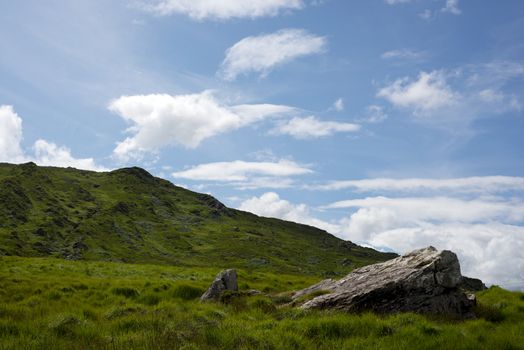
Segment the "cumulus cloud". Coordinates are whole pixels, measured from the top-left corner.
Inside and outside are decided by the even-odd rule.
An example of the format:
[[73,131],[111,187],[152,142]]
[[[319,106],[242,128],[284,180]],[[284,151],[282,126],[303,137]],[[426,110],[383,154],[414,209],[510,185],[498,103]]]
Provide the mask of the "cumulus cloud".
[[[388,196],[367,196],[363,198],[353,198],[332,203],[322,208],[328,210],[347,211],[346,217],[338,221],[337,236],[375,247],[387,248],[402,253],[425,246],[432,245],[457,252],[459,256],[464,274],[480,278],[489,284],[498,284],[511,289],[524,289],[524,201],[521,196],[524,191],[524,177],[486,176],[449,179],[370,179],[332,182],[320,188],[327,190],[354,189],[358,193],[386,192]],[[506,268],[509,260],[515,269]]]
[[251,212],[261,216],[278,218],[317,227],[325,230],[329,232],[333,232],[338,229],[338,226],[311,216],[309,207],[304,204],[293,204],[286,200],[280,198],[278,194],[274,192],[268,192],[258,197],[253,197],[241,203],[238,209]]
[[388,101],[395,107],[406,110],[419,121],[424,122],[458,132],[463,129],[456,126],[462,125],[467,126],[475,119],[492,116],[508,112],[522,110],[522,97],[518,89],[511,88],[511,83],[518,79],[522,80],[524,69],[522,64],[511,62],[493,62],[486,64],[464,66],[454,70],[437,70],[429,72],[420,72],[416,78],[404,77],[396,80],[378,90],[377,96]]
[[421,115],[439,108],[451,106],[457,102],[458,97],[458,93],[453,91],[447,84],[445,77],[442,71],[434,71],[429,73],[425,72],[421,72],[417,78],[413,80],[408,78],[397,79],[391,84],[379,90],[377,96],[387,100],[396,106],[413,109],[416,115]]
[[219,162],[203,164],[198,165],[183,171],[171,173],[174,178],[183,178],[193,180],[216,181],[246,181],[252,176],[265,176],[282,177],[300,175],[312,173],[311,169],[300,165],[292,161],[282,159],[277,162],[249,162],[237,160],[230,162]]
[[385,178],[366,179],[356,180],[332,181],[323,185],[311,186],[310,189],[327,190],[353,189],[362,192],[384,191],[395,192],[445,191],[453,191],[453,193],[493,193],[518,190],[524,192],[524,177],[498,176],[481,176],[477,177],[471,177],[444,179],[418,178],[397,179]]
[[290,120],[281,123],[276,127],[270,131],[272,134],[283,135],[289,135],[298,139],[308,139],[329,136],[335,133],[346,132],[355,132],[360,130],[360,125],[351,123],[346,123],[331,121],[322,121],[313,116],[307,117],[295,117]]
[[141,158],[145,153],[154,152],[168,145],[177,144],[189,148],[196,148],[204,140],[216,135],[244,127],[270,117],[290,113],[295,109],[287,106],[264,104],[228,106],[220,101],[209,91],[205,91],[199,94],[177,95],[158,94],[127,96],[123,96],[111,102],[108,108],[132,125],[127,131],[133,135],[118,143],[113,152],[116,157],[123,160]]
[[231,81],[236,79],[240,74],[247,74],[251,72],[258,72],[264,77],[275,67],[292,61],[300,57],[320,53],[325,51],[327,43],[326,38],[311,34],[302,29],[284,29],[274,33],[247,37],[241,40],[228,49],[227,49],[225,58],[218,73],[223,79]]
[[0,161],[17,163],[24,162],[25,158],[23,150],[21,149],[22,133],[22,119],[17,115],[12,106],[2,105],[0,108]]
[[[369,244],[376,247],[388,247],[398,252],[403,253],[415,248],[431,245],[458,252],[464,274],[481,278],[488,284],[499,284],[507,288],[518,289],[524,288],[524,227],[520,226],[524,217],[524,203],[520,200],[510,200],[478,198],[470,200],[442,197],[404,198],[370,197],[362,199],[343,201],[333,204],[329,207],[338,208],[344,207],[356,209],[354,213],[340,222],[340,234],[345,238]],[[509,260],[515,268],[507,269]]]
[[20,163],[32,161],[40,165],[46,166],[73,167],[81,169],[101,171],[106,170],[104,167],[97,165],[93,158],[87,158],[79,159],[72,156],[71,151],[67,148],[42,139],[37,140],[32,147],[35,155],[27,154],[23,151],[21,144],[23,132],[22,125],[22,119],[17,115],[12,106],[6,106],[0,106],[0,162]]
[[[524,200],[515,196],[516,192],[524,190],[523,178],[499,177],[460,178],[455,185],[452,180],[408,179],[404,180],[372,179],[357,184],[367,191],[387,188],[396,190],[398,195],[405,191],[416,191],[415,195],[407,197],[398,197],[372,196],[335,202],[322,208],[324,210],[347,210],[347,216],[335,222],[330,222],[316,218],[312,213],[312,209],[304,204],[295,204],[281,198],[274,192],[269,192],[257,197],[253,197],[241,203],[239,209],[249,211],[262,216],[274,217],[306,224],[322,228],[344,239],[348,239],[364,245],[392,250],[402,253],[418,248],[430,245],[443,249],[450,249],[459,255],[463,274],[480,278],[488,284],[497,284],[509,289],[524,289]],[[442,191],[448,195],[428,195],[423,192],[428,189]],[[513,196],[498,196],[494,194],[511,191]],[[508,262],[511,262],[512,268],[508,270]],[[392,181],[398,181],[397,185],[392,185]],[[485,185],[485,191],[481,188]]]
[[217,20],[226,20],[236,18],[253,18],[275,16],[283,11],[300,9],[305,6],[303,0],[252,0],[248,1],[242,0],[222,0],[218,1],[214,0],[157,0],[152,3],[142,3],[139,7],[146,11],[161,15],[182,14],[186,15],[195,20],[204,20],[208,19]]
[[83,169],[102,171],[107,170],[107,169],[96,164],[93,158],[87,158],[79,159],[73,157],[69,148],[63,146],[59,146],[51,142],[41,139],[39,139],[34,143],[33,148],[35,156],[34,157],[35,163],[46,166],[71,167]]

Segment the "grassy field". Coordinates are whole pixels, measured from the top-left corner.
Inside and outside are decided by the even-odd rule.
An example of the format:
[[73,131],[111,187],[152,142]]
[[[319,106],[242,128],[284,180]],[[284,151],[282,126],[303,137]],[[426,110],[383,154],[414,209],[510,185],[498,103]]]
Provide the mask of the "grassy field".
[[274,274],[269,272],[239,270],[239,286],[242,292],[253,288],[266,292],[266,296],[244,296],[228,299],[223,303],[200,303],[198,299],[220,269],[125,264],[105,262],[73,261],[49,258],[0,257],[0,349],[350,349],[524,349],[524,293],[511,292],[495,287],[479,294],[478,320],[461,321],[410,314],[380,316],[371,314],[353,315],[336,312],[302,311],[285,305],[289,300],[285,292],[304,287],[318,281],[319,277]]

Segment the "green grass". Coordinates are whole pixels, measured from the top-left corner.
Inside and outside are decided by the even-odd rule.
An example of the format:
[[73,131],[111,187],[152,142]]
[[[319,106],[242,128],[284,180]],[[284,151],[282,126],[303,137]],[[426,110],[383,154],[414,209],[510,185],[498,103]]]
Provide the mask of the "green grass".
[[211,196],[192,192],[155,177],[140,168],[129,168],[106,172],[83,171],[70,168],[39,167],[33,164],[13,165],[0,163],[0,256],[48,256],[76,260],[109,261],[148,264],[207,267],[221,265],[249,270],[322,276],[326,277],[346,275],[353,268],[389,259],[394,256],[345,242],[317,228],[279,220],[259,217],[252,214],[227,208]]
[[[240,297],[229,298],[226,303],[199,303],[198,298],[218,272],[219,268],[197,268],[82,261],[71,261],[49,258],[0,257],[0,349],[272,349],[523,349],[524,340],[524,293],[511,292],[495,287],[478,294],[479,304],[479,319],[459,321],[408,313],[388,316],[380,316],[369,313],[353,315],[338,312],[306,311],[280,305],[279,300],[285,292],[311,285],[318,281],[319,277],[274,274],[270,272],[239,270]],[[271,291],[266,295],[247,296],[242,292],[252,288]]]

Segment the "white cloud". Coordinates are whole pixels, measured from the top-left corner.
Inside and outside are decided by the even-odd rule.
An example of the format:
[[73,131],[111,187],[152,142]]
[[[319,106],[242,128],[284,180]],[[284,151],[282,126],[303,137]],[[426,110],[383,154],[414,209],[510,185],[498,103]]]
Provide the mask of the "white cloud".
[[[395,214],[395,216],[400,217],[403,223],[411,223],[415,225],[421,221],[475,223],[496,220],[509,223],[518,223],[524,221],[524,203],[519,201],[488,199],[478,199],[466,200],[457,198],[443,197],[417,197],[399,198],[377,197],[370,197],[362,199],[353,199],[336,202],[329,205],[325,208],[364,208],[373,210],[378,209]],[[359,216],[358,212],[354,215]]]
[[484,176],[482,177],[473,177],[442,179],[418,178],[397,179],[383,178],[355,180],[337,181],[333,181],[323,185],[310,187],[313,189],[328,190],[353,189],[364,192],[379,191],[408,192],[423,191],[452,191],[456,193],[494,193],[508,191],[524,191],[524,177],[498,176]]
[[522,64],[511,62],[492,62],[487,64],[462,66],[454,70],[443,70],[428,72],[420,72],[417,78],[403,77],[378,90],[377,96],[385,99],[397,107],[408,111],[418,121],[449,130],[454,133],[459,133],[465,131],[471,131],[471,122],[480,118],[492,117],[500,114],[522,110],[522,92],[520,88],[515,88],[513,83],[518,80],[522,81],[524,69]]
[[426,8],[423,12],[419,13],[419,17],[425,20],[429,20],[431,19],[433,14],[431,10],[427,9]]
[[416,80],[412,80],[407,78],[398,79],[391,84],[379,90],[377,96],[387,100],[396,106],[406,108],[410,108],[414,110],[414,114],[419,116],[431,111],[456,104],[459,97],[448,85],[443,72],[439,71],[433,71],[429,73],[425,72],[421,72]]
[[33,148],[35,156],[34,159],[35,163],[45,166],[72,167],[80,169],[87,169],[89,170],[104,171],[108,169],[97,165],[93,158],[85,158],[81,159],[75,158],[71,155],[71,150],[63,146],[58,146],[55,144],[39,138],[34,144]]
[[23,132],[22,125],[22,119],[15,112],[12,106],[6,106],[0,106],[0,161],[14,163],[20,163],[32,161],[40,165],[47,166],[72,167],[89,170],[103,171],[107,169],[96,164],[93,158],[78,159],[73,157],[69,149],[65,147],[60,147],[53,143],[40,139],[35,142],[33,146],[34,155],[26,154],[23,150],[21,146]]
[[338,229],[338,226],[316,218],[312,217],[310,213],[310,209],[304,204],[293,204],[288,201],[281,199],[277,193],[273,192],[268,192],[258,197],[253,197],[241,203],[238,209],[251,212],[261,216],[279,218],[285,220],[296,222],[313,226],[323,229],[329,232],[333,232]]
[[360,130],[360,125],[351,123],[346,123],[330,121],[322,121],[313,116],[303,118],[299,117],[295,117],[290,120],[281,123],[271,131],[272,134],[283,135],[289,135],[298,139],[306,139],[324,137],[340,132],[355,132]]
[[360,119],[359,121],[361,122],[370,123],[379,123],[387,119],[388,117],[382,106],[375,105],[371,105],[366,108],[366,113],[365,117]]
[[385,2],[386,3],[390,5],[394,5],[404,3],[408,3],[412,1],[413,0],[384,0]]
[[297,58],[308,55],[321,53],[326,49],[327,41],[325,38],[311,34],[304,30],[300,29],[284,29],[274,33],[247,37],[241,40],[231,47],[226,52],[226,56],[220,68],[219,75],[226,80],[235,80],[238,75],[247,74],[250,72],[257,72],[264,76],[268,74],[274,67],[287,63]]
[[447,12],[451,13],[455,15],[459,15],[463,12],[458,8],[458,0],[446,0],[446,4],[445,5],[442,9],[443,12]]
[[244,127],[269,117],[290,113],[294,108],[284,106],[267,104],[228,106],[221,102],[209,91],[205,91],[199,94],[181,95],[154,94],[148,95],[122,96],[110,103],[109,109],[133,125],[127,130],[133,135],[118,144],[114,151],[114,155],[123,160],[132,158],[139,159],[144,153],[155,152],[168,145],[177,144],[190,148],[196,148],[204,140],[216,135]]
[[410,49],[396,49],[398,50],[393,50],[385,52],[381,55],[382,60],[383,59],[398,59],[413,60],[422,58],[424,56],[424,52]]
[[[455,15],[459,15],[463,12],[458,7],[459,0],[445,0],[445,4],[444,6],[441,10],[441,12],[445,12],[454,14]],[[413,0],[384,0],[387,4],[391,5],[395,5],[400,4],[413,2]],[[430,10],[428,9],[427,9],[422,13],[418,15],[424,19],[429,19],[432,15]]]
[[333,105],[333,109],[336,111],[340,111],[339,112],[344,110],[345,106],[344,107],[344,102],[342,98],[338,98],[334,103]]
[[[499,284],[506,288],[519,289],[524,288],[524,227],[518,225],[522,220],[524,213],[524,204],[520,201],[510,202],[478,199],[467,201],[450,198],[429,197],[425,198],[390,198],[376,197],[353,201],[345,204],[359,209],[342,221],[340,230],[342,237],[356,241],[362,241],[376,247],[387,247],[403,253],[415,248],[433,245],[441,249],[449,249],[457,253],[461,262],[462,270],[465,275],[481,278],[487,284]],[[512,268],[508,270],[508,261],[511,261]]]
[[186,170],[172,173],[172,177],[192,180],[215,181],[230,182],[247,181],[254,177],[261,176],[268,177],[285,177],[312,173],[311,169],[300,165],[292,161],[282,159],[277,162],[250,162],[240,161],[207,163],[198,165]]
[[479,95],[480,99],[488,103],[494,103],[501,102],[504,100],[504,96],[505,95],[500,92],[493,89],[484,89],[479,92]]
[[271,16],[275,16],[283,11],[301,9],[304,5],[303,0],[219,0],[157,0],[152,4],[142,3],[139,7],[145,10],[160,15],[183,14],[197,20],[213,19],[214,20],[226,20],[234,18],[254,18]]
[[[493,191],[505,191],[517,186],[514,190],[523,190],[524,179],[506,177],[460,178],[457,184],[453,184],[453,180],[444,180],[408,179],[392,187],[389,179],[384,184],[380,178],[375,182],[362,182],[366,190],[388,188],[413,191],[423,190],[427,188],[444,191],[449,196],[417,196],[396,198],[388,197],[370,197],[336,202],[323,209],[348,209],[348,216],[336,222],[328,222],[314,217],[311,213],[311,208],[304,204],[294,204],[280,198],[277,193],[269,192],[257,197],[253,197],[241,203],[239,209],[249,211],[259,215],[303,223],[322,228],[341,237],[372,247],[381,247],[404,253],[413,249],[431,245],[444,249],[449,249],[459,254],[463,275],[480,278],[488,284],[498,284],[509,289],[524,289],[524,201],[518,198],[505,198],[488,195]],[[455,197],[463,191],[473,191],[474,198],[468,199]],[[511,261],[512,268],[508,270],[508,261]],[[486,191],[482,192],[483,185],[487,185]]]
[[296,182],[294,179],[287,177],[270,177],[259,176],[255,177],[252,177],[245,181],[235,182],[228,183],[237,190],[244,190],[267,189],[279,189],[290,188],[296,186]]
[[22,134],[22,120],[15,112],[12,106],[1,105],[0,108],[0,161],[5,162],[20,163],[25,161],[25,157],[21,148]]

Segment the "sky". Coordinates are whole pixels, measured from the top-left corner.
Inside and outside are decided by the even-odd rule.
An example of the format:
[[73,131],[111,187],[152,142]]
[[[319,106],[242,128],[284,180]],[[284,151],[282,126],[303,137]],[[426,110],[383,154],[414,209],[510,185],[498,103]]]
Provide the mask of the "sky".
[[317,226],[341,238],[386,251],[405,252],[430,245],[458,253],[463,273],[509,289],[524,290],[524,27],[524,7],[521,0],[203,0],[24,0],[16,1],[0,0],[0,161],[14,163],[35,162],[40,165],[64,166],[103,171],[129,166],[141,166],[153,174],[194,191],[210,193],[229,206],[258,214]]

